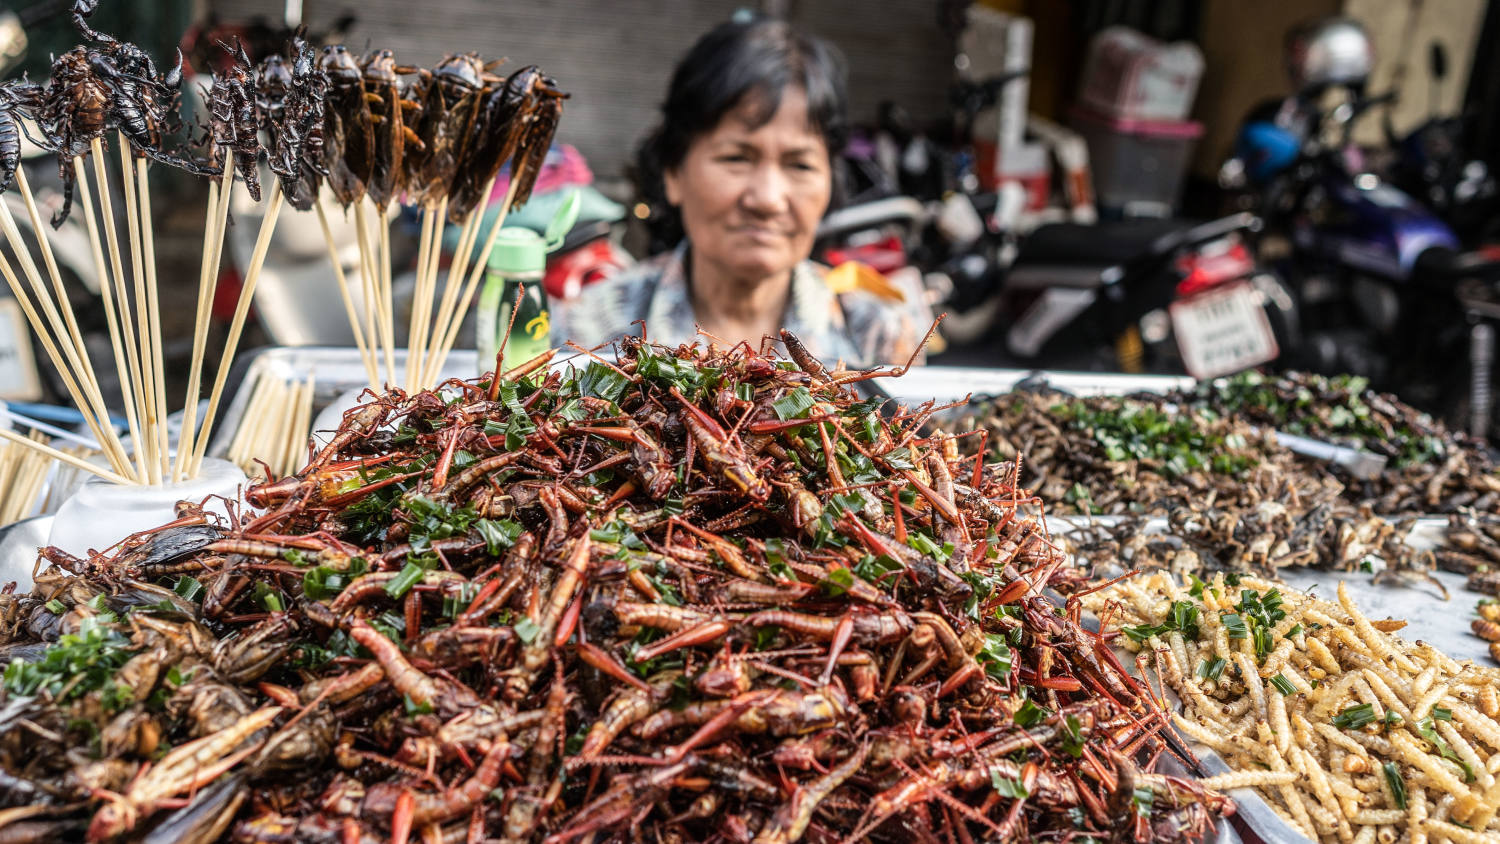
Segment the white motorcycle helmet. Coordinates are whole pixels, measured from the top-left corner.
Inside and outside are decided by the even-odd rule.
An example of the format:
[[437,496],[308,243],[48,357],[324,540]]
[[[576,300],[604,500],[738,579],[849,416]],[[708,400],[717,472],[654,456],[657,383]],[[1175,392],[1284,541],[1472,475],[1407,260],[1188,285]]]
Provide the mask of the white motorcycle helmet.
[[1295,88],[1300,91],[1317,90],[1337,85],[1361,88],[1371,74],[1375,62],[1374,48],[1368,33],[1362,25],[1353,19],[1334,17],[1298,28],[1288,35],[1286,50],[1287,69]]

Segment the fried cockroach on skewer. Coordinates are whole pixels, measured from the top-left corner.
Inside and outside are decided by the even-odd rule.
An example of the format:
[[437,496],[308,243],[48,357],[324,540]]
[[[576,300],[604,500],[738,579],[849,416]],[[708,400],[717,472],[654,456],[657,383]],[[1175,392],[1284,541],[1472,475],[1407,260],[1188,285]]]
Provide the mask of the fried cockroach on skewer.
[[329,185],[340,204],[347,208],[364,196],[375,158],[375,141],[369,104],[365,97],[362,72],[354,56],[343,45],[331,45],[323,48],[318,64],[327,82],[327,99],[324,111],[323,162]]
[[559,90],[555,81],[533,67],[519,72],[507,81],[507,95],[516,97],[518,101],[513,119],[518,124],[512,137],[514,146],[511,152],[511,178],[518,182],[514,190],[513,207],[518,207],[527,201],[539,175],[562,115],[563,101],[568,95]]
[[455,181],[460,168],[465,166],[470,149],[478,144],[477,131],[485,84],[500,80],[485,73],[486,66],[476,53],[448,56],[424,79],[420,89],[422,108],[417,133],[425,148],[407,158],[407,189],[416,203],[433,206],[444,197],[452,197]]
[[535,66],[526,66],[515,71],[502,83],[491,83],[486,86],[477,116],[474,137],[456,172],[450,193],[449,220],[460,223],[480,201],[491,180],[507,161],[511,162],[512,178],[519,172],[521,180],[516,189],[515,205],[523,203],[529,196],[561,116],[562,101],[567,95],[557,90],[556,83]]
[[417,72],[416,68],[398,66],[390,50],[377,50],[369,54],[361,63],[363,87],[374,145],[374,154],[366,191],[378,208],[382,210],[405,189],[403,159],[408,149],[421,150],[424,145],[407,121],[416,121],[421,104],[409,98],[400,76]]

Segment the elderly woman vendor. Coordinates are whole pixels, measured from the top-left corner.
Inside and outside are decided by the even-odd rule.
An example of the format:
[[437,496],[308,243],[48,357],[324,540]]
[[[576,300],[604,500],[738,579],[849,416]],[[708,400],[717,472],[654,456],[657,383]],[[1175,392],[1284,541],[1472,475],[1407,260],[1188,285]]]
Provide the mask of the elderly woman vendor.
[[675,250],[584,290],[579,298],[558,310],[553,339],[593,346],[644,328],[647,339],[671,345],[693,341],[697,329],[729,344],[745,342],[758,350],[763,338],[788,328],[825,362],[859,366],[905,362],[933,320],[919,290],[892,289],[876,294],[858,287],[837,293],[825,281],[827,270],[809,260],[819,222],[829,206],[833,183],[832,168],[846,125],[843,63],[830,45],[799,33],[780,21],[723,24],[702,37],[676,68],[663,109],[663,123],[648,142],[647,156],[659,162],[666,199],[680,217],[685,237]]

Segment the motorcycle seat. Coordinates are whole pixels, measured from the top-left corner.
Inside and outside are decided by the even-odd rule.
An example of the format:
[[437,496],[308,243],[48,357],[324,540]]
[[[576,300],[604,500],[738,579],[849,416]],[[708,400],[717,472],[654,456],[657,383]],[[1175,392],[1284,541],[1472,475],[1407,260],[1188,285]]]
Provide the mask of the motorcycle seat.
[[1106,267],[1125,264],[1156,251],[1155,245],[1169,236],[1191,227],[1193,223],[1178,219],[1135,219],[1103,222],[1097,224],[1057,223],[1040,226],[1023,240],[1015,260],[1015,265],[1084,266]]

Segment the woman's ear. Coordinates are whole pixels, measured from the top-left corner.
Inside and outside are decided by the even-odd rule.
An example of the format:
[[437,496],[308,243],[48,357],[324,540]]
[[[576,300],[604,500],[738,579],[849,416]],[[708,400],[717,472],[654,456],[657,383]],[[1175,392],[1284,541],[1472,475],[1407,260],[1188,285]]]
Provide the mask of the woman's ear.
[[681,202],[681,195],[679,174],[675,168],[666,170],[663,174],[663,181],[666,198],[669,204],[674,207],[680,206]]

